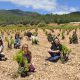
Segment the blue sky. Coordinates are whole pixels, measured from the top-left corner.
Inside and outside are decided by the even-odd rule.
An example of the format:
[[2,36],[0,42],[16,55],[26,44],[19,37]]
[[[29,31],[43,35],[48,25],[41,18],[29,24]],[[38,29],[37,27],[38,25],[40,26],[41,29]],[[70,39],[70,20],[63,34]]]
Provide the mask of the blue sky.
[[55,13],[60,14],[65,14],[76,11],[80,11],[80,0],[0,0],[0,9],[20,9],[26,11],[38,12],[42,14],[50,13],[57,14]]

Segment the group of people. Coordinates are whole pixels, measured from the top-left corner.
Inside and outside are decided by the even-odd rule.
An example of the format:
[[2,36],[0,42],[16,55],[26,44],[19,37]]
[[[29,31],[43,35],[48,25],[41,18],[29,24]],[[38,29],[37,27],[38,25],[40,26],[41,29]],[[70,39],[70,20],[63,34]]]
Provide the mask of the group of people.
[[[70,37],[69,35],[69,43],[72,44],[78,44],[78,40],[77,31],[75,29]],[[61,35],[60,34],[56,36],[56,35],[52,35],[51,33],[47,33],[47,39],[50,43],[51,42],[56,38],[58,38],[56,37]],[[64,32],[62,32],[62,40],[65,39]]]
[[[28,45],[27,44],[23,44],[21,49],[17,52],[14,58],[17,62],[19,66],[18,71],[18,72],[21,76],[22,77],[26,77],[27,76],[29,72],[34,72],[35,70],[35,69],[32,63],[32,54],[30,50],[29,52]],[[62,49],[62,45],[57,37],[54,38],[54,39],[50,41],[52,45],[51,46],[50,50],[48,52],[50,55],[51,56],[47,59],[45,60],[48,60],[52,62],[56,62],[60,59],[62,58],[62,54],[61,53]],[[27,36],[27,39],[30,40],[32,39],[32,44],[36,43],[34,44],[38,44],[36,42],[38,39],[37,34],[34,34],[34,35],[30,32],[28,32],[24,35]],[[15,34],[14,48],[20,48],[20,44],[21,46],[20,42],[20,38],[18,33]],[[6,59],[5,56],[4,54],[3,56],[3,43],[1,38],[0,41],[0,61],[2,59]],[[35,40],[35,42],[33,43],[33,40]],[[67,61],[66,58],[65,61]]]
[[[20,77],[25,77],[29,74],[26,73],[30,72],[34,72],[35,70],[35,69],[31,62],[32,60],[32,55],[28,48],[28,45],[27,44],[23,44],[21,49],[17,52],[15,56],[15,60],[16,60],[19,66],[18,71],[18,73],[22,76]],[[6,61],[7,59],[4,54],[3,51],[4,50],[3,41],[1,37],[0,38],[0,61]],[[19,36],[17,33],[15,36],[15,40],[17,41],[14,41],[17,42],[19,38]],[[18,49],[17,47],[18,47],[21,45],[19,44],[16,45],[16,43],[14,45],[14,47]],[[13,58],[14,58],[14,57],[13,56]]]

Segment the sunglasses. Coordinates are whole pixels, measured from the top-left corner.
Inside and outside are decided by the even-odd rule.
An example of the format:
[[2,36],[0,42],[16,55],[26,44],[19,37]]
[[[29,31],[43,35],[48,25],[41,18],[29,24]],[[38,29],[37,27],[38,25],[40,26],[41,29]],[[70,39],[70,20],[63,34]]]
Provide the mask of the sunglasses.
[[22,47],[25,48],[29,48],[27,47]]

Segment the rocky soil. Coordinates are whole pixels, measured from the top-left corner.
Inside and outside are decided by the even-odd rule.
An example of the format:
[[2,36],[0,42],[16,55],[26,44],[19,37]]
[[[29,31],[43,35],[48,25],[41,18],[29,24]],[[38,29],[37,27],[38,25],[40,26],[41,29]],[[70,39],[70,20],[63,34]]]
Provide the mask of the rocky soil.
[[[75,44],[69,44],[68,36],[66,34],[66,39],[62,41],[60,37],[61,43],[63,43],[71,49],[72,49],[72,52],[70,53],[69,60],[67,63],[63,64],[59,61],[57,63],[53,63],[45,60],[49,57],[50,57],[50,56],[47,51],[48,51],[51,45],[50,44],[47,40],[47,38],[43,31],[41,29],[37,32],[39,33],[38,37],[39,35],[39,45],[35,46],[36,45],[31,45],[31,43],[29,40],[28,42],[25,36],[22,40],[22,44],[27,43],[28,43],[30,51],[32,52],[32,62],[34,65],[36,69],[34,73],[31,73],[28,77],[24,78],[22,78],[16,74],[18,67],[17,63],[14,61],[13,60],[13,55],[15,55],[18,50],[14,49],[10,50],[7,50],[6,43],[3,45],[5,45],[4,48],[4,52],[6,56],[9,59],[6,61],[0,61],[0,80],[80,80],[80,42],[79,40],[79,44],[73,45]],[[80,36],[80,32],[78,30],[78,36]],[[57,31],[57,29],[55,32],[56,35]]]

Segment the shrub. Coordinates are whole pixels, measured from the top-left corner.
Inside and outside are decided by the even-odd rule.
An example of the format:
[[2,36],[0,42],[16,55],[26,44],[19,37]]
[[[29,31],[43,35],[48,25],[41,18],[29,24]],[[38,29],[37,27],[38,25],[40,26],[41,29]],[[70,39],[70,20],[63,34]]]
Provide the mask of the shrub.
[[27,71],[29,71],[29,66],[28,61],[25,57],[24,59],[22,55],[24,53],[20,50],[16,55],[17,56],[13,56],[13,60],[15,60],[19,65],[19,67],[18,72],[21,72],[22,70],[22,66],[21,68],[20,64],[24,62],[25,66],[23,68],[24,72]]

